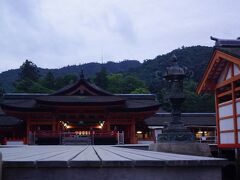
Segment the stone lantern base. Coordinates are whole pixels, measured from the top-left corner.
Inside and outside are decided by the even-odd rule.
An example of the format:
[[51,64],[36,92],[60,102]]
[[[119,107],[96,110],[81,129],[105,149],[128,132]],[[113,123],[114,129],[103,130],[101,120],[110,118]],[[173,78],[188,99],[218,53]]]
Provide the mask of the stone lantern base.
[[182,143],[176,142],[165,142],[161,143],[154,143],[149,145],[149,150],[154,151],[171,153],[189,155],[201,156],[205,156],[209,157],[212,156],[211,153],[211,151],[208,145],[209,144],[204,143],[190,142],[180,142]]
[[194,142],[195,138],[194,134],[187,130],[183,129],[184,130],[164,131],[164,133],[158,135],[157,140],[157,141],[161,143],[162,142]]
[[149,146],[149,150],[156,151],[172,153],[181,154],[191,155],[204,156],[211,156],[211,152],[209,147],[208,144],[195,142],[195,138],[194,134],[187,129],[181,125],[177,126],[179,127],[175,126],[176,127],[171,126],[165,129],[163,133],[164,134],[159,134],[157,138],[157,143],[152,144]]

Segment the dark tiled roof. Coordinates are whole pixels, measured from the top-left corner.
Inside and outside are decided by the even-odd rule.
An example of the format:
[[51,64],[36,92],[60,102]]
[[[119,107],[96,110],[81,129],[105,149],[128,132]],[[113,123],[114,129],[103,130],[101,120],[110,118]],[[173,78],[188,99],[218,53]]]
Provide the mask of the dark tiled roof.
[[234,39],[221,39],[213,37],[210,38],[215,41],[215,49],[223,52],[230,55],[240,58],[240,38]]
[[23,121],[19,119],[11,116],[4,115],[0,115],[0,127],[3,127],[14,126],[19,124]]
[[2,108],[9,108],[13,109],[15,108],[21,110],[36,110],[34,109],[43,110],[48,110],[42,108],[40,104],[49,105],[67,104],[76,105],[113,105],[117,104],[118,105],[122,105],[123,108],[128,111],[141,110],[149,110],[153,109],[157,110],[160,106],[157,100],[149,100],[139,99],[141,100],[124,99],[123,97],[115,96],[42,96],[35,99],[10,99],[4,100],[1,104]]
[[210,38],[215,41],[215,47],[240,47],[240,38],[234,39],[222,39],[216,38],[211,36]]
[[[185,126],[216,126],[216,124],[215,113],[183,113],[182,116],[182,121],[184,122]],[[149,118],[145,119],[146,124],[150,126],[165,126],[169,124],[172,118],[170,113],[158,113],[153,116]]]
[[14,126],[19,124],[23,121],[19,119],[11,116],[6,115],[2,110],[0,107],[0,127],[5,127]]
[[155,94],[113,94],[117,96],[118,96],[131,100],[156,100],[157,98]]
[[2,101],[1,105],[4,109],[5,106],[15,107],[28,108],[32,108],[36,107],[36,101],[33,99],[20,99],[22,100],[16,99],[13,99],[9,100],[3,100],[3,103]]
[[158,101],[148,100],[127,100],[126,103],[126,109],[132,110],[137,109],[146,109],[150,108],[149,109],[153,108],[157,110],[159,108],[160,104],[159,105]]
[[4,95],[4,99],[15,99],[13,100],[20,99],[18,100],[23,99],[21,100],[28,99],[33,99],[38,97],[45,96],[49,95],[50,94],[40,93],[5,93]]
[[80,104],[91,103],[98,104],[119,103],[124,103],[125,101],[126,100],[120,97],[114,96],[45,96],[43,97],[36,98],[36,101],[40,103],[50,103],[48,104],[55,103],[59,103]]
[[76,83],[66,86],[61,89],[57,91],[50,95],[64,95],[69,92],[70,92],[75,89],[81,85],[83,85],[97,93],[99,95],[104,95],[108,96],[109,95],[113,95],[113,94],[102,89],[94,84],[91,83],[84,79],[79,79]]
[[240,61],[240,47],[215,47],[215,49],[223,52],[232,56],[239,58]]

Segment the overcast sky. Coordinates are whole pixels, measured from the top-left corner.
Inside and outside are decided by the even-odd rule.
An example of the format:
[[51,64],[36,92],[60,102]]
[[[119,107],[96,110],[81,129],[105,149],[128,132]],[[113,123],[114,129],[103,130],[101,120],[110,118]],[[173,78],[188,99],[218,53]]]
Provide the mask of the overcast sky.
[[63,66],[91,62],[101,62],[102,56],[105,63],[107,60],[117,61],[121,61],[125,59],[136,59],[142,61],[145,59],[150,59],[182,46],[202,45],[213,46],[214,42],[209,39],[210,35],[222,38],[230,38],[234,39],[240,36],[240,0],[121,0],[0,0],[0,72],[6,70],[19,67],[25,59],[29,59],[40,67],[49,68],[58,68]]

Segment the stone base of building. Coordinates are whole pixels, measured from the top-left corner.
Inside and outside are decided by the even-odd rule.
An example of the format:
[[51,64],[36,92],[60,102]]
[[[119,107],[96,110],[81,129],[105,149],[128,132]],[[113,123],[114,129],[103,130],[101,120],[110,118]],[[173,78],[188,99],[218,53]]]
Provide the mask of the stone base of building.
[[149,145],[149,150],[153,151],[164,152],[180,154],[192,155],[201,156],[208,156],[208,157],[212,156],[211,153],[210,149],[208,145],[208,144],[192,142],[164,142],[162,143],[154,143]]
[[163,132],[163,133],[158,135],[157,140],[159,143],[166,142],[195,142],[195,138],[194,134],[185,128],[180,128],[182,129],[168,129]]

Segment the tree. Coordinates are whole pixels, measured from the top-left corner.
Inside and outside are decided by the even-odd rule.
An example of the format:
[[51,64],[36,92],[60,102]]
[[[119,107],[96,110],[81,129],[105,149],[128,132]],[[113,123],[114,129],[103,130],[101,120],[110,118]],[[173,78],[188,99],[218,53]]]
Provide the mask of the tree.
[[113,93],[122,93],[122,88],[123,78],[123,74],[119,73],[115,74],[112,74],[107,76],[108,80],[108,86],[107,90]]
[[1,99],[5,92],[4,87],[3,89],[2,84],[0,84],[0,99]]
[[38,80],[40,76],[38,68],[39,67],[35,66],[37,65],[28,60],[27,60],[20,66],[19,79],[20,81],[27,78],[33,81],[37,81]]
[[135,91],[136,89],[136,93],[139,92],[140,94],[140,90],[147,92],[148,91],[146,86],[145,86],[144,82],[135,77],[130,75],[126,75],[119,73],[117,74],[112,74],[107,76],[108,80],[108,86],[107,90],[113,93],[131,93]]
[[[17,92],[22,92],[31,93],[32,91],[32,87],[36,82],[37,84],[40,76],[39,71],[36,65],[30,61],[28,60],[26,60],[20,67],[20,71],[18,75],[18,79],[14,82],[15,90]],[[40,92],[39,90],[38,92]]]
[[213,112],[215,111],[214,96],[211,94],[206,94],[208,93],[201,95],[197,95],[195,91],[197,86],[197,83],[192,80],[189,80],[184,82],[184,92],[186,99],[182,107],[184,112]]
[[139,88],[145,88],[145,86],[144,82],[135,77],[130,75],[126,75],[123,80],[122,89],[123,93],[130,93],[136,89]]
[[55,86],[54,90],[56,90],[64,87],[65,86],[70,85],[68,84],[72,84],[77,81],[77,76],[74,74],[68,74],[63,77],[57,77],[55,80],[55,84],[54,88]]
[[96,75],[94,79],[94,83],[98,86],[104,89],[107,89],[108,85],[108,81],[106,68],[101,68],[100,72],[96,73]]
[[55,78],[52,72],[50,70],[46,75],[41,82],[41,84],[45,87],[49,89],[53,89],[51,90],[55,89]]
[[142,87],[138,88],[135,89],[135,90],[130,93],[132,94],[148,94],[149,92],[150,91],[146,88]]

